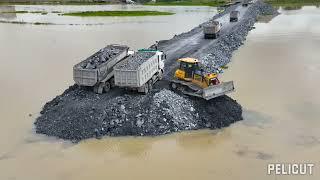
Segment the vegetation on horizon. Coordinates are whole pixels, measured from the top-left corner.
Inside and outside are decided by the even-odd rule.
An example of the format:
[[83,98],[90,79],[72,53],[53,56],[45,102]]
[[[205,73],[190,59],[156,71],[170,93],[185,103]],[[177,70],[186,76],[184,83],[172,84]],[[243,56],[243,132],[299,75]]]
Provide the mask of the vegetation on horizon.
[[280,6],[284,8],[285,9],[298,9],[302,7],[302,6],[311,5],[319,6],[320,4],[320,0],[266,0],[266,2],[271,4],[276,7],[280,7]]
[[174,13],[169,12],[151,11],[85,11],[83,12],[77,12],[69,13],[65,13],[62,15],[69,16],[77,16],[86,17],[103,16],[151,16],[168,15],[173,15]]
[[145,5],[162,6],[220,6],[225,4],[229,1],[223,0],[180,0],[182,1],[176,0],[159,0],[156,2],[147,2],[143,4]]
[[97,2],[79,1],[66,1],[62,0],[52,1],[33,1],[27,1],[27,0],[24,2],[14,2],[8,1],[4,2],[0,2],[0,5],[104,5],[113,4],[109,2]]

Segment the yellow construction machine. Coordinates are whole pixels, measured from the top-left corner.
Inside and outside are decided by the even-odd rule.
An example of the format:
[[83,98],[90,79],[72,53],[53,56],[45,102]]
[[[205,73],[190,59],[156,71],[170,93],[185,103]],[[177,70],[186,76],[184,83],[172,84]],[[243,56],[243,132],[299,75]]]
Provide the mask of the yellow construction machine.
[[211,72],[209,73],[204,71],[200,66],[199,60],[192,58],[183,58],[177,60],[180,64],[179,68],[175,72],[174,77],[169,84],[171,89],[180,91],[185,94],[192,96],[200,97],[208,100],[231,92],[235,90],[234,89],[233,81],[225,82],[220,82],[218,78],[218,72]]

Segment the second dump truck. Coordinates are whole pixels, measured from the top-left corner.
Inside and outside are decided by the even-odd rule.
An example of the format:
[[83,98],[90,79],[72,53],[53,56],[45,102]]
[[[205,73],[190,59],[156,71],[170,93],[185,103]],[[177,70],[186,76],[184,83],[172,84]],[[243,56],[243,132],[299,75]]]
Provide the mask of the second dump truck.
[[211,21],[207,22],[207,23],[203,25],[203,29],[204,37],[205,39],[214,38],[214,39],[218,37],[219,36],[222,25],[220,22],[216,21]]
[[119,87],[129,89],[136,90],[145,94],[147,94],[152,88],[153,84],[157,81],[162,79],[163,72],[164,66],[164,61],[166,57],[164,53],[160,51],[147,49],[142,49],[125,59],[114,67],[114,75],[115,85]]

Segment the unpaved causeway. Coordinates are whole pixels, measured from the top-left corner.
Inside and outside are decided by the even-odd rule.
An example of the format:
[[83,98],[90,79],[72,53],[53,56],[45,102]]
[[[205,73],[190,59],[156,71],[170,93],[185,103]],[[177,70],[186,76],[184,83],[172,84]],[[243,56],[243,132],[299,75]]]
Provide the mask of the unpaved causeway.
[[[227,96],[219,97],[208,101],[175,93],[169,90],[167,81],[171,78],[174,71],[177,66],[176,59],[184,57],[192,57],[199,58],[205,64],[207,69],[212,69],[216,66],[226,65],[230,60],[233,52],[242,44],[247,34],[252,28],[258,15],[278,13],[271,6],[259,1],[258,1],[248,7],[243,7],[240,5],[234,5],[226,9],[226,11],[213,17],[223,24],[220,37],[214,40],[203,39],[202,24],[188,32],[176,36],[169,40],[160,41],[158,47],[159,49],[164,51],[167,55],[165,66],[164,80],[157,83],[152,91],[147,95],[143,95],[116,88],[107,93],[100,95],[94,93],[88,89],[73,85],[62,94],[58,96],[44,106],[40,116],[35,121],[36,132],[64,139],[71,140],[76,142],[85,139],[94,137],[109,136],[119,136],[128,135],[139,136],[150,135],[155,136],[185,130],[192,130],[206,128],[214,129],[224,127],[242,119],[242,110],[240,105],[234,100]],[[230,11],[235,9],[239,10],[241,15],[239,21],[231,23],[229,21],[229,15]]]

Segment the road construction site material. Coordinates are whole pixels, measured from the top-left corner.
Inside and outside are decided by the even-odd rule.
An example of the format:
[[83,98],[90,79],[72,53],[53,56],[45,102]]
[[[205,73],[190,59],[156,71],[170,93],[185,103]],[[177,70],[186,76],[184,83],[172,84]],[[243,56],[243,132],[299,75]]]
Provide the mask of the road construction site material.
[[124,61],[117,65],[116,66],[117,69],[133,70],[137,70],[140,66],[142,64],[156,54],[156,52],[136,52],[134,55],[130,56]]
[[[98,95],[82,87],[75,85],[71,87],[62,94],[58,96],[44,106],[40,116],[36,119],[35,126],[36,132],[44,134],[74,141],[106,135],[114,136],[129,135],[137,136],[152,135],[160,135],[184,130],[208,128],[213,129],[228,126],[232,123],[242,119],[242,113],[241,106],[234,100],[226,96],[219,97],[208,101],[190,97],[167,90],[168,86],[167,81],[160,81],[148,95],[140,95],[119,89],[115,89],[106,94]],[[271,6],[259,1],[248,7],[237,23],[231,23],[230,27],[225,30],[217,40],[211,41],[206,40],[200,35],[203,34],[201,25],[188,32],[176,36],[170,40],[160,41],[157,47],[167,53],[167,59],[165,64],[164,79],[171,79],[173,70],[177,67],[176,60],[182,57],[193,57],[201,60],[209,70],[229,63],[233,52],[242,44],[248,32],[252,29],[258,15],[278,13]],[[230,6],[222,13],[216,15],[213,19],[224,16],[228,16],[231,11],[240,6]]]
[[84,86],[93,86],[99,82],[103,81],[112,71],[113,66],[122,59],[127,56],[127,53],[129,48],[128,46],[118,45],[108,45],[91,56],[83,61],[77,64],[73,67],[73,77],[76,84]]

